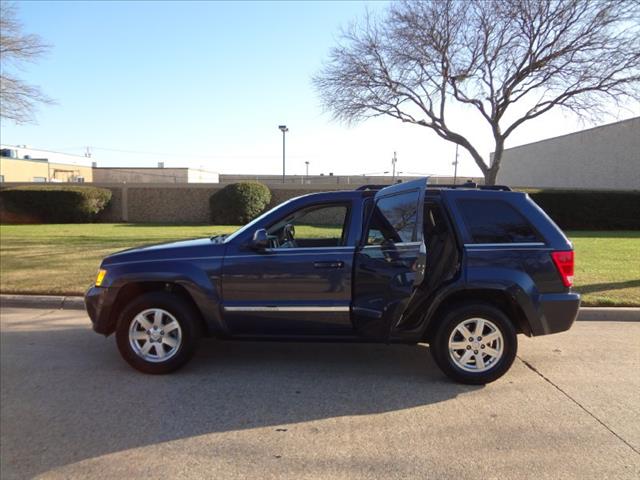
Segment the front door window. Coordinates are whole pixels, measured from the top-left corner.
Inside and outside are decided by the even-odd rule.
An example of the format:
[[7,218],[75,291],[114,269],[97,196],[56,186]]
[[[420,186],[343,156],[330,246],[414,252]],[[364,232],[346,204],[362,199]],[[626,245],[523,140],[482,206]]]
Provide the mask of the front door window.
[[332,247],[344,246],[346,239],[346,226],[348,215],[348,206],[341,204],[314,206],[299,210],[279,221],[267,230],[272,242],[272,248],[299,248]]

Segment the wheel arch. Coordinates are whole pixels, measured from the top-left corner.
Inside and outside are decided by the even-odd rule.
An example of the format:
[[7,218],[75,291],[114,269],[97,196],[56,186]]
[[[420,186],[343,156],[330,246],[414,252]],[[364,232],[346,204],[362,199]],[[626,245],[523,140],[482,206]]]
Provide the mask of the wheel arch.
[[134,280],[123,284],[119,288],[110,312],[110,317],[109,321],[112,331],[115,331],[120,314],[125,307],[135,298],[143,294],[151,292],[164,292],[178,296],[180,298],[192,307],[197,316],[202,328],[202,332],[210,334],[214,331],[201,307],[195,299],[191,288],[183,283],[172,281],[150,280]]
[[523,333],[528,336],[531,336],[531,327],[524,310],[517,300],[507,290],[492,288],[465,288],[451,293],[441,300],[426,319],[422,339],[427,342],[432,338],[445,315],[453,308],[459,305],[471,303],[485,303],[500,309],[512,322],[518,333]]

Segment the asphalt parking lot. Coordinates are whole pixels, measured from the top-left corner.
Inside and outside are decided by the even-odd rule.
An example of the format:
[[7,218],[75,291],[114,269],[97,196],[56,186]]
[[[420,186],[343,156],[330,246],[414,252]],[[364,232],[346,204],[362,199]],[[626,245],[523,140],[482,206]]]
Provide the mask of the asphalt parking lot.
[[451,384],[436,368],[426,346],[224,342],[205,340],[192,364],[172,376],[148,376],[133,371],[119,357],[113,339],[94,335],[83,311],[6,309],[1,310],[1,404],[0,475],[3,480],[18,478],[290,478],[294,479],[491,478],[634,478],[640,478],[640,322],[578,322],[570,332],[536,339],[520,338],[520,355],[505,378],[483,388]]

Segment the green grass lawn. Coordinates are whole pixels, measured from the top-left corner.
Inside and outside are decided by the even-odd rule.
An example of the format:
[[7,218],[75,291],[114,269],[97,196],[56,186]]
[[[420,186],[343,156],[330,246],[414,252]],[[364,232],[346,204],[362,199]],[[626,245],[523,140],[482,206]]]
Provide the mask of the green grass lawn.
[[640,231],[571,231],[566,233],[574,244],[575,252],[575,280],[576,288],[583,296],[583,305],[590,306],[640,306]]
[[[232,233],[237,226],[179,226],[124,224],[66,224],[62,225],[0,225],[0,293],[60,294],[81,295],[94,280],[101,258],[113,252],[133,246],[190,238]],[[583,294],[584,305],[613,305],[640,306],[640,232],[576,232],[568,233],[576,248],[576,289]],[[317,233],[309,228],[299,227],[297,233],[311,235]]]

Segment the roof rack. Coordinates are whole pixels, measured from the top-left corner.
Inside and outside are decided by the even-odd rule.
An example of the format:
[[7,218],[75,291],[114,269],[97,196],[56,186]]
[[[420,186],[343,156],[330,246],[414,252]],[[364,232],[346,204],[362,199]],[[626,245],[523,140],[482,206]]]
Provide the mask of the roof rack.
[[[494,191],[512,191],[511,188],[505,185],[479,185],[474,182],[468,182],[461,184],[427,184],[427,188],[436,189],[454,189],[467,188]],[[357,188],[356,191],[373,190],[379,190],[386,187],[393,186],[391,185],[382,185],[371,184],[367,185],[363,185]]]
[[392,184],[388,184],[384,185],[378,184],[366,184],[368,185],[363,185],[355,189],[356,191],[373,190],[379,190],[386,187],[394,185]]
[[511,187],[504,185],[479,185],[473,182],[467,182],[462,184],[427,184],[427,188],[441,188],[452,189],[467,188],[483,190],[498,191],[512,191]]

